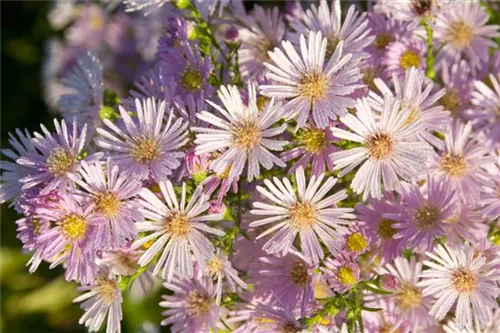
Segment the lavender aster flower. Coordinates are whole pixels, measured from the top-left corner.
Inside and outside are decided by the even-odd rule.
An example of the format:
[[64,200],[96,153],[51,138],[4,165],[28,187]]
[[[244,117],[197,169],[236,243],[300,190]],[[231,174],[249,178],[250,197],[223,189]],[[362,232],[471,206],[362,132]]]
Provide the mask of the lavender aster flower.
[[491,220],[494,220],[500,217],[500,162],[497,162],[496,164],[490,167],[490,172],[491,177],[489,182],[483,186],[480,202],[482,207],[482,211],[484,215]]
[[79,324],[83,324],[88,328],[89,332],[98,332],[106,317],[108,317],[106,329],[106,333],[117,333],[121,332],[120,322],[123,316],[121,307],[122,299],[121,291],[118,285],[116,278],[107,276],[106,274],[101,274],[92,285],[80,287],[76,290],[85,292],[82,295],[74,299],[73,302],[83,302],[80,306],[86,313],[79,319]]
[[289,117],[297,117],[297,126],[302,127],[306,122],[312,110],[312,116],[316,125],[321,128],[329,126],[329,120],[335,120],[338,115],[343,115],[347,112],[347,108],[353,106],[354,101],[346,96],[361,86],[358,82],[362,77],[357,67],[359,59],[353,59],[352,54],[344,54],[343,49],[344,42],[339,43],[325,66],[325,61],[327,38],[323,38],[321,32],[310,32],[307,38],[302,34],[300,38],[300,55],[289,41],[283,41],[282,46],[286,53],[276,47],[269,55],[274,64],[265,63],[269,71],[267,78],[275,82],[270,85],[265,85],[261,87],[263,95],[271,97],[291,99],[284,105]]
[[491,73],[489,77],[489,81],[491,84],[491,88],[481,81],[474,81],[474,87],[475,89],[472,93],[472,99],[471,101],[474,109],[469,112],[469,119],[473,121],[474,128],[480,131],[484,131],[493,144],[500,147],[500,72],[495,76]]
[[345,14],[345,18],[342,20],[341,0],[334,0],[331,4],[331,10],[326,0],[321,0],[318,7],[313,4],[305,12],[301,19],[290,23],[294,32],[290,34],[289,39],[299,45],[300,35],[306,35],[310,32],[320,31],[327,39],[326,56],[328,58],[334,53],[338,44],[342,41],[344,45],[344,54],[352,54],[353,58],[367,57],[367,53],[363,50],[375,39],[370,34],[369,24],[365,13],[361,14],[356,10],[354,5],[349,6],[348,12]]
[[500,279],[500,271],[492,268],[498,258],[492,262],[487,262],[484,256],[474,254],[474,250],[467,244],[459,248],[454,248],[438,245],[432,253],[427,253],[430,260],[424,261],[424,265],[430,268],[421,273],[422,280],[418,283],[418,287],[423,287],[423,296],[432,295],[435,300],[429,314],[438,320],[442,320],[450,310],[452,306],[456,304],[455,315],[455,323],[460,328],[473,326],[473,321],[481,326],[487,324],[491,317],[491,310],[499,307],[495,299],[500,295],[498,283]]
[[440,72],[440,77],[443,83],[445,90],[445,95],[439,100],[440,104],[444,106],[445,110],[449,110],[453,118],[463,117],[465,112],[470,108],[471,102],[472,87],[470,83],[471,77],[470,65],[464,60],[461,61],[450,66],[446,63],[444,63]]
[[427,18],[432,17],[439,12],[441,6],[444,1],[442,0],[396,0],[398,1],[390,0],[378,0],[375,10],[386,13],[388,15],[402,21],[417,21],[423,18]]
[[259,164],[270,170],[274,164],[282,167],[286,164],[268,151],[270,150],[281,151],[287,142],[270,139],[286,130],[286,124],[276,127],[271,127],[283,117],[283,110],[281,103],[275,104],[273,99],[265,111],[260,112],[257,106],[256,88],[253,84],[249,84],[249,95],[248,106],[244,106],[240,93],[235,86],[223,86],[218,94],[225,108],[223,108],[211,102],[207,102],[218,110],[224,118],[220,118],[206,111],[199,112],[198,117],[217,128],[196,127],[192,128],[197,133],[195,142],[197,155],[219,151],[223,151],[221,155],[211,162],[211,167],[219,176],[229,171],[228,177],[231,181],[241,175],[248,159],[247,175],[249,182],[260,174]]
[[329,285],[335,291],[339,293],[344,293],[353,287],[359,280],[360,274],[360,270],[358,266],[350,256],[341,255],[333,259],[328,257],[325,262],[326,267],[321,269],[325,275]]
[[411,111],[406,108],[400,111],[400,103],[387,96],[384,100],[383,109],[379,119],[375,120],[375,115],[367,99],[358,100],[356,104],[357,115],[348,114],[340,119],[353,133],[337,128],[332,128],[333,136],[360,143],[360,147],[338,152],[331,155],[336,169],[343,169],[339,176],[342,177],[362,163],[351,184],[355,192],[363,195],[363,201],[369,197],[380,198],[382,194],[381,181],[387,191],[400,187],[400,179],[410,180],[418,175],[431,153],[431,148],[427,144],[416,139],[417,135],[423,131],[425,125],[420,121],[415,121],[408,123]]
[[277,178],[273,178],[273,182],[267,179],[263,180],[266,187],[257,186],[258,192],[275,205],[262,202],[254,202],[251,214],[259,216],[269,216],[250,223],[250,227],[254,228],[270,224],[275,224],[257,237],[259,239],[276,232],[266,243],[263,248],[269,253],[285,255],[291,251],[295,239],[299,234],[302,254],[310,263],[317,264],[324,256],[324,252],[317,237],[321,239],[330,252],[334,254],[339,251],[336,240],[343,234],[347,232],[348,219],[354,218],[354,215],[350,214],[353,210],[348,208],[337,208],[336,204],[347,197],[345,190],[340,191],[326,197],[327,193],[333,188],[337,181],[334,177],[330,177],[324,182],[324,174],[317,177],[313,175],[307,185],[304,170],[301,166],[295,173],[295,177],[298,189],[294,190],[289,179],[284,177],[282,181]]
[[215,304],[214,299],[216,292],[214,285],[206,279],[201,279],[183,280],[175,279],[171,283],[165,282],[164,287],[174,292],[174,295],[162,295],[163,301],[160,302],[160,306],[168,309],[161,314],[166,317],[160,325],[167,325],[172,324],[171,329],[173,333],[188,332],[207,332],[212,329],[217,329],[220,313],[219,307]]
[[423,40],[419,38],[413,38],[400,41],[396,41],[388,45],[385,57],[382,61],[386,68],[387,77],[389,77],[395,74],[399,76],[405,75],[407,69],[413,67],[421,70],[425,69],[425,58],[426,48]]
[[187,123],[180,119],[174,120],[172,112],[168,117],[168,121],[164,124],[165,102],[158,104],[152,99],[142,100],[136,99],[137,118],[132,118],[124,108],[120,106],[120,114],[125,124],[121,128],[105,118],[104,123],[108,129],[97,128],[97,132],[102,136],[95,139],[96,145],[110,152],[112,162],[119,167],[125,176],[131,176],[141,180],[150,177],[156,181],[165,180],[180,164],[179,160],[184,154],[179,150],[187,141],[187,135],[186,131]]
[[180,203],[170,180],[158,184],[165,202],[162,202],[151,190],[143,189],[140,194],[142,207],[142,212],[148,221],[136,223],[138,230],[149,234],[135,241],[132,247],[136,249],[151,241],[155,241],[141,256],[138,263],[142,266],[147,266],[158,254],[160,256],[154,267],[153,275],[157,275],[161,271],[162,278],[171,281],[174,275],[182,278],[186,277],[193,278],[193,263],[192,253],[203,271],[205,261],[214,257],[215,248],[204,233],[223,236],[224,232],[208,226],[205,221],[213,221],[222,219],[221,214],[204,214],[210,206],[208,196],[202,193],[202,187],[197,187],[190,200],[186,203],[186,185],[183,183]]

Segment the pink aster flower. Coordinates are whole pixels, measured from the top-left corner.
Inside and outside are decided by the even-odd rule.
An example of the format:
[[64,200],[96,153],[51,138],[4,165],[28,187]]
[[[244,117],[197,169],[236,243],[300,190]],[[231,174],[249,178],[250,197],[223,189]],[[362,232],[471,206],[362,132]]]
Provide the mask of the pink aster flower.
[[[465,241],[478,242],[487,238],[489,230],[488,222],[483,215],[481,211],[477,207],[468,205],[464,203],[461,203],[458,208],[451,217],[445,220],[445,235],[449,244],[460,245]],[[484,203],[480,200],[480,204]]]
[[[327,38],[323,38],[322,32],[310,32],[308,36],[300,35],[300,47],[295,48],[290,41],[283,41],[282,49],[276,48],[269,55],[273,62],[265,64],[269,71],[267,78],[273,81],[273,84],[261,86],[263,96],[289,99],[285,106],[289,117],[297,117],[297,127],[303,127],[311,113],[317,127],[323,128],[327,127],[331,120],[335,120],[338,115],[344,115],[349,107],[353,106],[354,100],[345,95],[352,93],[356,88],[363,87],[358,83],[362,77],[357,66],[360,59],[353,59],[352,54],[345,54],[343,50],[344,43],[340,42],[331,56],[326,59]],[[300,54],[296,51],[300,49]]]
[[429,172],[450,182],[453,188],[462,200],[470,204],[477,204],[480,194],[481,188],[481,184],[486,183],[490,177],[484,168],[487,165],[495,162],[494,157],[489,155],[489,151],[477,136],[471,137],[472,127],[471,123],[464,124],[458,120],[455,120],[450,129],[445,134],[445,149],[433,158],[429,163]]
[[153,242],[141,256],[138,262],[140,266],[147,266],[158,254],[160,256],[154,267],[153,275],[157,275],[161,271],[162,278],[171,281],[174,276],[193,278],[195,258],[203,271],[205,261],[213,257],[216,250],[204,233],[223,236],[224,232],[206,225],[206,221],[216,221],[222,218],[221,214],[205,214],[210,205],[208,196],[202,193],[202,188],[198,187],[188,202],[186,200],[186,186],[183,182],[180,203],[171,181],[159,182],[159,187],[164,201],[148,189],[143,189],[140,193],[140,202],[144,208],[140,210],[147,220],[136,224],[138,231],[147,233],[145,237],[140,238],[133,243],[132,248],[137,249],[149,242]]
[[494,220],[500,217],[500,162],[498,162],[494,165],[490,166],[489,171],[491,176],[490,180],[483,186],[481,196],[480,202],[482,207],[482,211],[484,215],[491,220]]
[[483,255],[474,255],[474,251],[467,243],[459,247],[452,248],[441,245],[437,246],[432,253],[427,253],[429,260],[424,261],[424,265],[430,268],[421,273],[422,280],[417,285],[422,288],[423,296],[432,296],[435,300],[429,313],[438,320],[442,320],[455,304],[456,305],[454,317],[456,325],[460,328],[473,326],[473,322],[482,326],[488,323],[491,318],[491,311],[499,307],[496,300],[500,295],[500,288],[497,283],[500,279],[500,271],[492,267],[499,261],[498,257],[493,261],[487,261]]
[[366,57],[365,47],[371,43],[374,39],[370,34],[369,24],[366,18],[366,13],[359,13],[354,5],[350,6],[342,21],[342,15],[341,0],[334,0],[331,4],[331,10],[326,0],[321,0],[319,6],[312,3],[301,18],[291,23],[292,28],[294,31],[289,34],[289,38],[294,44],[299,44],[300,39],[300,35],[306,35],[310,32],[321,32],[323,36],[327,38],[327,45],[326,58],[330,57],[334,52],[338,44],[342,41],[344,45],[344,54],[352,54],[354,58]]
[[464,117],[466,110],[470,109],[473,88],[470,83],[471,75],[470,65],[464,60],[461,61],[450,66],[445,62],[441,69],[440,74],[441,80],[445,89],[445,93],[439,101],[447,111],[450,111],[452,117],[457,118]]
[[448,6],[447,10],[442,10],[436,15],[436,19],[434,31],[434,38],[443,45],[438,55],[438,63],[443,59],[447,59],[450,64],[456,63],[463,59],[467,60],[473,68],[479,67],[481,63],[487,61],[489,56],[489,48],[497,46],[493,39],[494,38],[500,37],[499,25],[485,25],[488,21],[489,17],[487,13],[480,3],[475,1],[461,1]]
[[160,304],[161,307],[168,308],[161,314],[167,318],[163,319],[160,325],[171,325],[171,331],[174,333],[191,332],[207,332],[213,329],[216,330],[218,326],[220,313],[220,308],[216,304],[214,300],[216,292],[215,286],[207,279],[188,279],[180,280],[176,278],[171,282],[165,282],[164,287],[172,291],[174,295],[163,295]]
[[476,130],[485,132],[488,138],[492,142],[494,146],[500,147],[500,73],[496,75],[490,74],[489,79],[491,86],[491,88],[487,86],[484,82],[475,80],[474,85],[475,90],[472,93],[472,101],[473,109],[468,112],[468,117],[472,122]]
[[143,100],[135,99],[137,116],[132,118],[124,108],[120,106],[120,115],[123,120],[124,125],[120,127],[105,118],[104,123],[108,129],[98,128],[97,132],[101,135],[94,140],[99,147],[110,152],[112,162],[117,165],[125,176],[130,176],[143,181],[149,177],[158,182],[166,179],[180,164],[179,159],[185,155],[180,149],[187,141],[187,123],[180,118],[175,121],[171,112],[166,123],[164,122],[165,110],[166,106],[164,101],[158,104],[152,99]]
[[219,117],[208,111],[203,111],[197,115],[199,119],[203,120],[215,127],[194,127],[193,131],[197,132],[195,141],[197,154],[215,153],[219,151],[223,153],[211,162],[210,167],[220,176],[228,172],[227,178],[231,181],[240,176],[247,164],[247,176],[249,181],[260,175],[260,164],[269,171],[275,164],[284,168],[286,164],[268,150],[281,151],[287,142],[271,139],[286,130],[286,123],[278,127],[271,127],[283,117],[283,109],[281,103],[275,104],[273,99],[265,110],[259,111],[257,104],[256,89],[255,85],[249,83],[249,93],[248,106],[244,105],[240,94],[236,86],[222,86],[218,94],[225,108],[209,102],[224,118]]
[[[119,171],[118,166],[112,164],[109,158],[107,163],[104,167],[99,163],[88,164],[83,161],[80,173],[82,176],[82,180],[76,180],[76,183],[81,187],[82,191],[76,193],[93,204],[96,214],[108,222],[103,224],[99,228],[98,234],[104,239],[103,242],[112,247],[121,246],[128,240],[132,240],[136,238],[137,232],[134,222],[142,219],[142,215],[139,211],[140,206],[135,198],[142,189],[142,183],[134,178],[127,177]],[[102,170],[105,166],[106,170]]]
[[416,36],[415,38],[392,42],[387,47],[385,56],[382,62],[385,66],[386,74],[389,78],[394,74],[401,76],[405,75],[407,69],[413,67],[417,69],[423,70],[426,68],[425,61],[426,47],[424,41]]
[[445,235],[445,228],[446,220],[452,217],[458,208],[458,204],[457,199],[450,183],[444,180],[428,177],[425,189],[416,184],[410,187],[402,190],[401,200],[404,206],[402,214],[385,214],[384,216],[392,220],[398,221],[393,225],[396,230],[395,238],[401,238],[405,247],[414,251],[421,252],[432,250],[436,238]]
[[343,169],[338,176],[342,177],[362,163],[350,185],[356,193],[363,194],[363,201],[369,197],[380,198],[382,194],[381,182],[386,190],[391,190],[399,188],[401,180],[410,181],[420,173],[431,152],[431,147],[424,142],[417,140],[418,135],[425,129],[425,125],[419,120],[408,123],[411,112],[407,107],[400,111],[400,103],[389,97],[385,97],[381,116],[376,118],[368,99],[359,99],[356,103],[356,115],[348,114],[340,119],[352,132],[337,128],[332,128],[333,135],[339,138],[357,142],[362,146],[351,149],[337,152],[331,155],[336,170]]
[[325,262],[325,268],[321,268],[322,272],[323,272],[328,283],[333,290],[339,293],[344,293],[352,288],[359,281],[360,275],[360,270],[358,266],[351,256],[342,255],[333,259],[328,257]]
[[257,191],[267,199],[267,203],[261,202],[253,202],[254,209],[250,211],[253,215],[266,217],[250,223],[251,228],[272,224],[274,225],[259,235],[257,239],[262,238],[274,232],[274,234],[263,247],[268,253],[285,255],[291,251],[297,235],[300,237],[301,253],[310,263],[317,264],[325,255],[318,239],[318,236],[333,255],[339,251],[337,240],[347,232],[348,219],[352,219],[355,215],[349,214],[354,210],[349,208],[338,208],[336,204],[347,197],[345,190],[326,196],[338,181],[333,177],[329,177],[324,181],[324,173],[318,177],[312,175],[307,185],[303,167],[299,167],[295,173],[295,178],[298,190],[294,190],[289,179],[285,177],[281,181],[277,178],[264,180],[265,188],[257,185]]
[[[393,332],[406,332],[408,329],[408,324],[405,322],[401,322],[400,312],[395,303],[392,299],[379,299],[375,302],[370,302],[365,305],[367,306],[383,309],[380,311],[372,312],[366,311],[362,311],[362,314],[365,332],[370,333]],[[425,331],[427,333],[431,332]]]

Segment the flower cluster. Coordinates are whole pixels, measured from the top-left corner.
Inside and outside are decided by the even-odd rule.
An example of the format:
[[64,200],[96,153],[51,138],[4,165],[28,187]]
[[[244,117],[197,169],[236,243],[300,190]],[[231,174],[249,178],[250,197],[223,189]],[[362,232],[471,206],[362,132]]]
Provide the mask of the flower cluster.
[[31,273],[41,265],[63,266],[66,280],[79,282],[84,293],[75,299],[84,311],[80,321],[92,332],[106,325],[108,333],[121,332],[122,303],[132,287],[150,294],[152,285],[163,285],[162,315],[171,332],[222,332],[255,333],[340,332],[344,333],[499,332],[500,268],[500,79],[499,27],[488,14],[494,9],[475,1],[381,0],[356,6],[341,1],[287,2],[282,7],[244,6],[242,1],[128,0],[106,10],[95,4],[58,3],[49,17],[54,27],[65,28],[64,41],[52,41],[45,71],[47,101],[61,113],[52,125],[33,132],[17,129],[9,136],[10,147],[2,150],[0,198],[23,216],[15,223],[24,249],[32,255],[28,264]]

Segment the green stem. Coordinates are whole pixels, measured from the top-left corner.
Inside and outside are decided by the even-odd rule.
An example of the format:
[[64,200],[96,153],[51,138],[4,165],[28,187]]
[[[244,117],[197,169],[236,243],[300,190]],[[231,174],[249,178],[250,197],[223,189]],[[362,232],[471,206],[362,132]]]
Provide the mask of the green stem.
[[426,76],[432,80],[436,79],[436,73],[434,69],[435,60],[433,52],[434,52],[433,47],[433,30],[429,23],[424,19],[422,19],[421,22],[425,29],[427,34],[427,41],[426,39],[427,45],[426,68]]

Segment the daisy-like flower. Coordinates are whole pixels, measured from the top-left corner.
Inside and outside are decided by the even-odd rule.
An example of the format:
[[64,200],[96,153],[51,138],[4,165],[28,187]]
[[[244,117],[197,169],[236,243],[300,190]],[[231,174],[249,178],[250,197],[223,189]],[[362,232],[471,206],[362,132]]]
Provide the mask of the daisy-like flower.
[[481,326],[487,324],[491,318],[491,310],[498,308],[496,300],[500,293],[498,282],[500,278],[500,271],[492,267],[498,262],[498,258],[494,261],[487,261],[485,257],[479,254],[475,254],[473,249],[467,244],[457,248],[450,248],[439,244],[432,253],[427,253],[430,260],[424,261],[424,265],[430,268],[421,273],[422,280],[417,285],[423,288],[422,292],[423,296],[432,295],[435,300],[429,313],[438,320],[442,320],[455,304],[455,322],[458,328],[469,327],[473,326],[473,321]]
[[134,222],[142,219],[142,214],[138,211],[139,205],[135,199],[142,188],[142,183],[134,178],[128,177],[120,172],[118,166],[112,164],[109,158],[107,164],[104,166],[99,163],[88,164],[84,161],[80,170],[83,179],[75,181],[84,190],[77,194],[90,201],[94,206],[95,213],[108,222],[100,226],[98,232],[104,243],[112,247],[125,245],[123,244],[128,240],[136,239],[137,231]]
[[275,165],[283,167],[287,164],[272,154],[269,150],[281,151],[287,142],[270,139],[286,130],[286,124],[276,127],[271,127],[283,117],[284,110],[281,103],[275,104],[273,99],[265,110],[259,111],[257,104],[256,89],[250,82],[249,89],[248,107],[244,105],[240,94],[236,86],[223,86],[218,94],[225,108],[209,102],[224,118],[218,117],[207,111],[203,111],[196,116],[217,128],[201,127],[194,127],[193,131],[197,132],[195,141],[197,154],[213,153],[222,151],[221,155],[211,162],[211,168],[220,176],[226,173],[231,181],[241,175],[248,159],[247,176],[249,181],[260,175],[260,165],[269,170]]
[[[466,240],[474,243],[487,239],[489,229],[488,220],[483,216],[482,211],[477,208],[477,205],[472,206],[465,204],[462,202],[452,216],[445,221],[445,233],[448,243],[461,245]],[[487,200],[483,201],[481,196],[480,205]]]
[[443,45],[438,55],[438,64],[441,59],[447,59],[449,63],[453,64],[458,62],[462,59],[466,59],[474,69],[479,67],[482,62],[488,61],[489,55],[489,48],[497,46],[493,39],[494,38],[500,37],[499,25],[486,25],[489,19],[488,14],[478,1],[461,1],[452,4],[447,10],[442,10],[436,15],[436,19],[434,31],[434,38]]
[[440,10],[443,0],[396,0],[398,1],[390,0],[379,0],[376,5],[375,9],[399,20],[406,21],[417,21],[423,18],[433,17]]
[[419,120],[408,123],[411,112],[407,107],[400,111],[400,103],[386,96],[380,117],[376,120],[375,114],[366,98],[357,101],[356,105],[357,115],[348,114],[340,120],[355,133],[338,128],[332,128],[333,136],[360,143],[360,147],[338,152],[331,155],[336,169],[343,169],[338,177],[342,177],[362,163],[352,182],[351,186],[357,194],[363,194],[363,201],[369,197],[380,198],[382,194],[381,181],[386,191],[399,188],[401,179],[409,181],[420,173],[431,152],[430,146],[416,139],[417,135],[425,129],[424,124]]
[[441,80],[445,89],[445,93],[439,102],[446,110],[450,111],[452,117],[454,118],[463,117],[465,111],[469,109],[471,104],[472,85],[470,83],[471,77],[469,64],[464,60],[461,61],[450,66],[446,63],[441,67],[440,76]]
[[[405,322],[400,320],[400,312],[395,303],[392,299],[376,299],[378,301],[366,303],[366,306],[380,308],[383,310],[374,312],[364,311],[362,313],[364,326],[366,333],[399,332],[407,332],[408,328],[408,324]],[[427,333],[431,332],[425,331]]]
[[333,290],[339,293],[344,293],[352,288],[359,280],[360,274],[360,270],[358,266],[351,256],[344,255],[340,255],[334,259],[328,257],[325,262],[325,267],[321,269],[325,275],[328,283]]
[[403,189],[401,200],[404,206],[402,214],[385,214],[386,217],[397,221],[394,227],[397,231],[394,237],[401,238],[403,243],[406,248],[419,252],[429,251],[433,249],[435,239],[445,234],[445,221],[453,216],[458,208],[458,203],[454,192],[450,183],[444,180],[434,178],[429,176],[424,190],[416,184],[407,189]]
[[387,264],[379,270],[379,274],[389,274],[396,277],[397,287],[392,290],[393,294],[382,297],[393,299],[399,314],[399,322],[395,324],[395,329],[404,323],[408,323],[408,332],[419,332],[434,323],[433,318],[428,314],[431,302],[431,297],[422,295],[422,290],[417,285],[420,279],[420,275],[422,271],[422,263],[417,261],[413,255],[410,260],[402,257],[396,258],[392,264]]
[[194,258],[203,270],[205,269],[204,262],[214,257],[215,249],[211,242],[203,233],[207,233],[223,237],[224,232],[206,225],[206,221],[214,221],[222,219],[222,214],[203,214],[208,210],[210,205],[208,196],[202,193],[202,187],[197,187],[190,200],[186,203],[186,186],[183,182],[180,203],[170,180],[158,184],[165,202],[161,201],[156,194],[147,189],[143,189],[139,194],[143,208],[142,212],[148,221],[136,223],[139,232],[148,232],[148,235],[135,241],[132,246],[134,250],[149,242],[154,242],[141,256],[138,263],[141,267],[149,264],[155,256],[160,255],[153,272],[155,276],[161,271],[162,278],[171,281],[174,276],[193,278]]
[[280,301],[294,308],[298,305],[301,310],[301,315],[305,315],[308,307],[314,300],[314,275],[313,271],[316,267],[305,261],[303,256],[293,251],[282,257],[268,256],[259,258],[259,264],[255,269],[258,275],[254,277],[257,292],[266,295],[273,295],[281,300]]
[[316,176],[325,173],[327,167],[329,171],[333,171],[333,164],[329,156],[334,152],[339,150],[336,146],[330,143],[330,142],[335,140],[331,132],[330,128],[323,129],[312,126],[307,126],[299,131],[296,136],[297,140],[292,143],[297,142],[296,147],[286,151],[279,156],[286,162],[296,158],[299,158],[288,171],[289,174],[294,173],[297,168],[301,166],[305,169],[311,162],[312,166],[312,174]]
[[301,19],[290,23],[294,32],[290,34],[289,39],[296,44],[299,44],[300,39],[300,35],[307,35],[310,31],[315,32],[319,31],[327,38],[326,55],[327,58],[331,57],[334,53],[338,44],[342,41],[344,45],[344,54],[352,54],[354,58],[366,57],[367,53],[363,50],[375,39],[370,34],[369,24],[366,18],[366,13],[361,14],[356,10],[354,5],[350,6],[346,15],[342,23],[342,12],[340,0],[334,0],[331,4],[331,10],[326,0],[321,0],[319,6],[313,4],[305,12]]
[[472,98],[471,102],[475,109],[469,111],[469,118],[473,123],[475,129],[485,132],[489,140],[496,146],[500,147],[500,73],[495,76],[492,74],[489,75],[489,83],[491,84],[491,88],[487,86],[484,82],[476,80],[473,85],[475,89],[472,93]]
[[233,292],[236,292],[236,285],[240,286],[241,288],[246,289],[248,285],[242,280],[238,276],[238,272],[233,267],[226,254],[220,252],[220,249],[217,249],[217,253],[211,258],[206,262],[206,272],[199,271],[199,279],[201,279],[203,274],[205,274],[209,277],[216,280],[216,304],[220,306],[222,291],[223,284],[223,279],[225,278]]
[[263,78],[266,71],[264,64],[270,60],[268,52],[279,46],[285,35],[285,25],[283,21],[278,6],[271,9],[266,9],[257,5],[253,8],[253,13],[249,16],[245,14],[238,18],[242,21],[241,25],[237,25],[241,45],[238,50],[238,58],[242,77],[248,79],[255,79],[259,80]]
[[359,83],[362,77],[358,67],[359,59],[353,59],[352,55],[343,53],[343,42],[339,43],[333,54],[325,65],[325,59],[327,43],[327,38],[323,38],[322,33],[311,31],[307,38],[302,34],[300,38],[300,55],[289,40],[281,43],[285,52],[278,48],[268,54],[274,64],[265,63],[269,71],[266,77],[275,83],[268,85],[261,86],[263,96],[291,99],[284,105],[289,117],[297,117],[297,127],[303,127],[312,111],[312,116],[316,125],[321,128],[325,128],[330,124],[330,120],[335,120],[338,115],[344,115],[349,107],[353,106],[354,100],[347,96],[357,88],[363,87]]
[[450,182],[453,188],[463,201],[473,205],[477,204],[481,189],[481,185],[488,182],[490,177],[484,167],[495,162],[495,158],[488,153],[490,152],[479,137],[471,137],[472,127],[472,123],[463,124],[460,120],[455,120],[450,129],[445,134],[445,149],[438,155],[436,154],[429,164],[429,172]]
[[100,111],[103,105],[103,97],[104,89],[102,71],[102,66],[98,58],[89,51],[77,59],[77,64],[72,72],[62,79],[62,83],[66,86],[71,89],[71,93],[62,94],[58,102],[58,106],[66,119],[71,119],[75,118],[81,123],[90,123],[97,126],[100,122]]
[[209,96],[213,93],[213,88],[207,81],[213,67],[209,56],[202,57],[200,51],[188,44],[179,49],[175,49],[175,51],[171,51],[160,53],[160,65],[163,69],[164,78],[167,82],[163,82],[163,86],[168,86],[168,82],[173,79],[177,85],[176,93],[184,99],[191,95],[197,99],[203,94]]
[[295,173],[295,177],[297,185],[297,191],[293,189],[290,180],[285,177],[281,181],[277,178],[264,180],[265,187],[257,186],[257,191],[272,203],[254,202],[251,214],[258,216],[269,216],[249,223],[252,228],[271,224],[275,224],[257,237],[259,239],[277,231],[262,247],[269,253],[284,255],[292,251],[294,242],[298,234],[300,239],[301,253],[307,261],[315,265],[324,257],[324,252],[318,239],[318,236],[333,255],[339,251],[337,239],[347,232],[348,219],[354,218],[353,209],[347,208],[338,208],[336,204],[347,197],[346,191],[342,190],[326,197],[338,180],[331,176],[324,182],[324,174],[317,177],[313,175],[307,185],[303,167],[299,167]]
[[450,320],[442,326],[442,330],[446,333],[496,333],[500,331],[500,310],[495,310],[489,323],[485,326],[481,328],[480,326],[474,324],[474,327],[465,327],[461,328],[456,324],[455,320]]
[[437,104],[438,100],[444,96],[445,90],[443,89],[433,92],[434,84],[430,81],[426,82],[425,72],[413,67],[411,67],[406,70],[405,76],[400,78],[396,75],[393,75],[394,92],[388,87],[384,81],[378,78],[373,81],[380,93],[378,96],[375,92],[370,92],[370,97],[374,110],[381,112],[384,106],[386,96],[391,96],[400,102],[401,107],[409,109],[411,113],[405,123],[411,123],[420,119],[425,126],[425,130],[416,134],[418,139],[426,141],[437,147],[442,147],[443,143],[432,132],[442,132],[450,122],[449,112],[443,110],[442,106]]
[[86,313],[79,319],[79,324],[83,324],[88,328],[89,332],[98,332],[107,316],[106,333],[117,333],[121,332],[120,322],[123,316],[121,307],[122,299],[121,291],[115,277],[111,277],[106,274],[101,272],[92,285],[80,287],[76,290],[85,292],[82,295],[74,299],[73,302],[83,302],[80,306]]
[[97,132],[102,136],[95,139],[96,144],[100,147],[109,151],[113,164],[117,165],[125,176],[130,176],[143,181],[149,177],[158,182],[164,180],[171,174],[173,170],[180,166],[180,160],[184,155],[180,148],[187,142],[187,123],[180,118],[174,121],[172,112],[168,117],[168,121],[164,124],[165,102],[161,102],[158,106],[153,99],[142,100],[136,99],[137,118],[132,118],[123,107],[118,108],[124,124],[121,128],[106,118],[104,122],[108,129],[98,128]]
[[214,300],[216,292],[215,286],[207,279],[186,279],[182,280],[176,279],[170,283],[166,282],[164,284],[165,288],[173,291],[174,295],[166,295],[162,296],[163,301],[160,302],[160,306],[168,309],[161,314],[166,317],[161,323],[161,325],[172,325],[171,329],[173,333],[188,332],[207,332],[212,329],[216,330],[219,321],[220,311]]
[[388,77],[390,77],[394,74],[401,76],[405,75],[407,69],[413,67],[421,70],[425,69],[425,57],[426,47],[423,40],[417,37],[417,38],[408,39],[400,41],[396,41],[388,45],[384,59],[382,61],[385,66],[385,69]]
[[494,220],[500,217],[500,161],[493,165],[489,168],[489,172],[491,176],[490,181],[484,185],[482,190],[480,203],[482,207],[482,211],[484,215],[491,220]]
[[[60,122],[55,119],[54,122],[56,133],[54,134],[50,133],[44,125],[41,125],[43,135],[37,132],[34,132],[33,143],[39,152],[30,151],[28,154],[18,157],[17,163],[32,170],[30,174],[20,179],[24,184],[22,189],[28,189],[43,183],[44,187],[42,194],[55,189],[61,192],[65,191],[69,181],[74,180],[81,166],[81,162],[79,156],[83,151],[86,145],[87,125],[79,129],[75,119],[69,128],[64,120]],[[101,154],[94,154],[84,159],[89,162],[99,159]]]
[[21,130],[17,129],[15,130],[17,137],[10,133],[9,134],[9,143],[13,149],[2,149],[1,151],[4,156],[9,158],[12,161],[4,160],[0,160],[0,168],[2,172],[0,176],[0,204],[10,200],[14,203],[16,202],[22,193],[22,188],[23,184],[20,180],[32,173],[37,172],[30,168],[16,163],[16,162],[20,157],[38,153],[37,152],[32,138],[26,128],[24,134]]
[[369,249],[369,240],[360,224],[356,222],[350,229],[348,234],[344,235],[342,251],[347,254],[355,258],[356,257],[368,251]]

